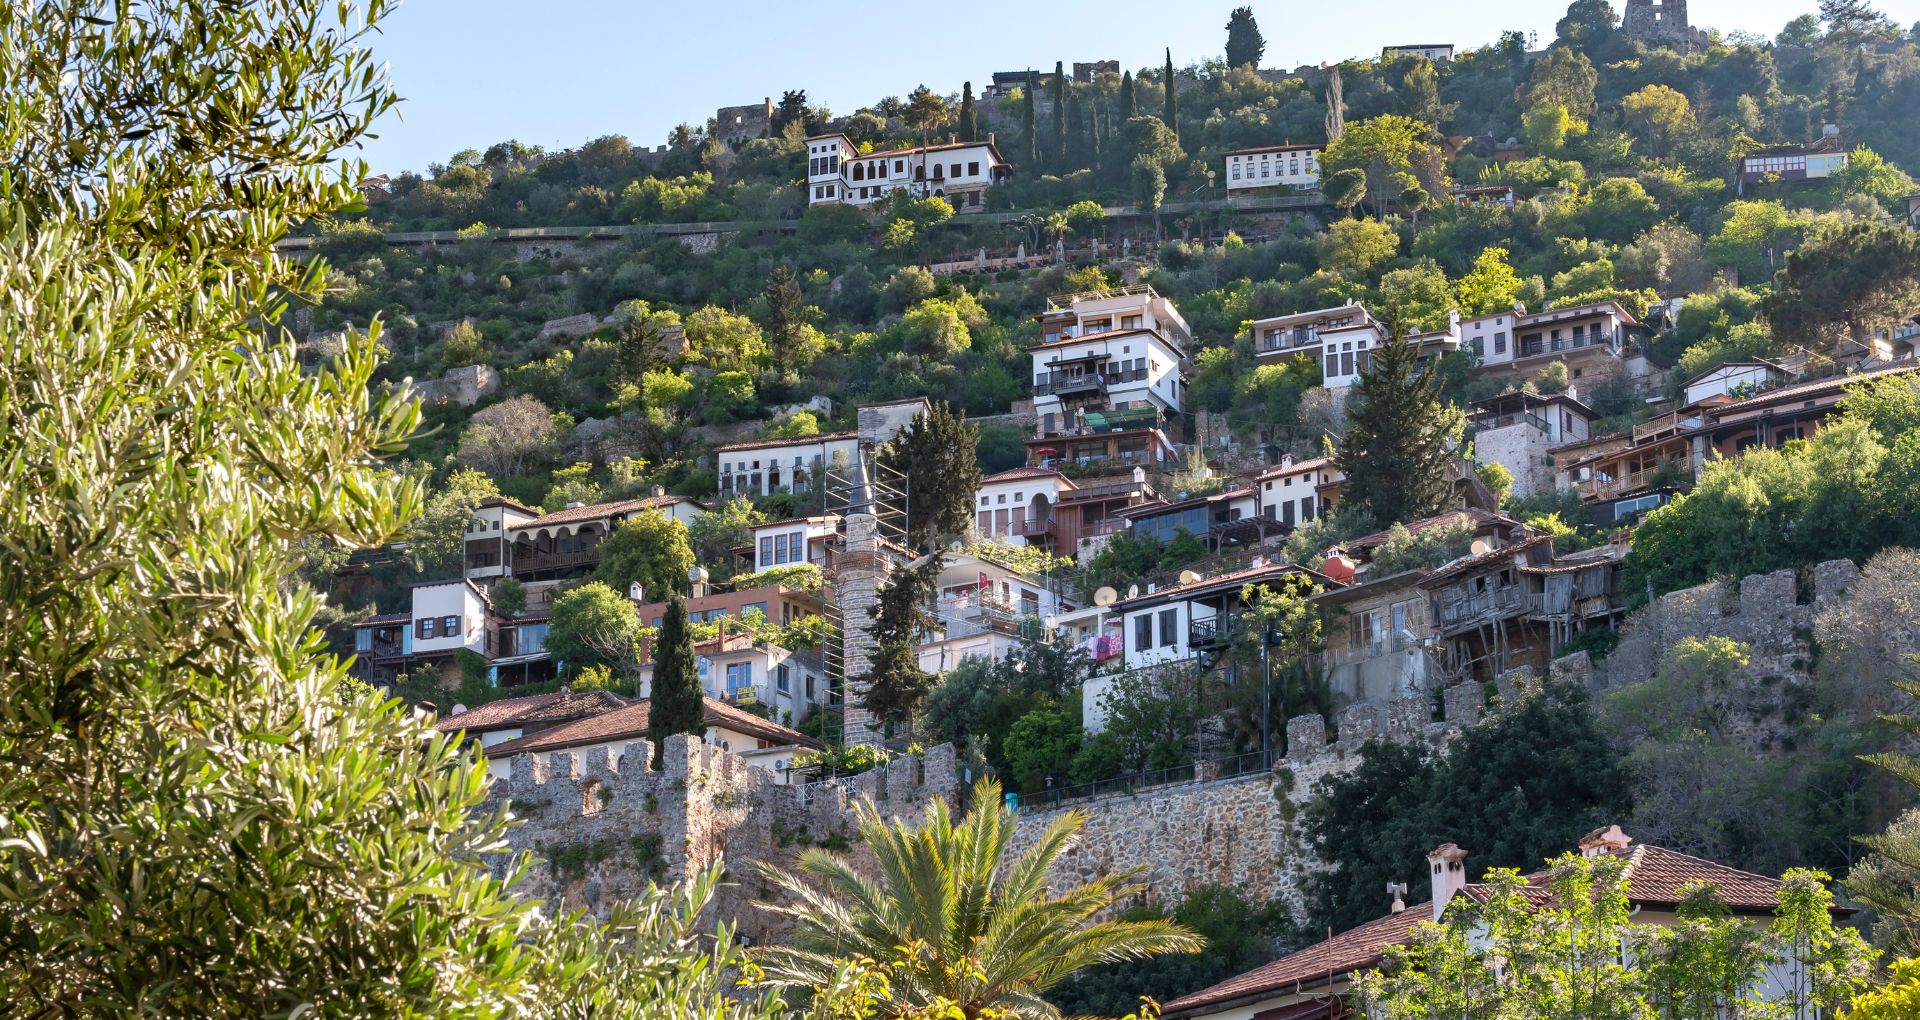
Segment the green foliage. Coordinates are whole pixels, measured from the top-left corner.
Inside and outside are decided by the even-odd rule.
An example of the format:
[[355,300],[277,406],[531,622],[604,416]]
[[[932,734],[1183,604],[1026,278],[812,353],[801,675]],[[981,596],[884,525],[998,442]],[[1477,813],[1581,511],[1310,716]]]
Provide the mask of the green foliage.
[[[871,714],[886,735],[916,715],[937,678],[920,667],[918,653],[919,635],[934,630],[936,622],[929,608],[933,604],[944,557],[936,553],[918,568],[897,570],[882,588],[874,605],[868,610],[874,622],[870,633],[874,647],[868,672],[853,679],[854,688],[861,689],[861,707]],[[850,743],[867,735],[849,734]]]
[[1166,920],[1098,919],[1139,891],[1133,872],[1118,872],[1052,895],[1048,887],[1050,865],[1077,842],[1085,817],[1068,812],[1049,824],[1023,856],[1009,853],[1015,819],[997,784],[984,780],[974,788],[969,813],[956,823],[943,802],[935,802],[923,824],[884,820],[869,803],[856,808],[859,839],[879,860],[879,890],[839,856],[815,847],[802,853],[795,872],[762,865],[759,872],[792,906],[769,906],[795,925],[787,944],[758,950],[756,958],[776,987],[803,989],[829,984],[838,958],[870,958],[889,969],[884,999],[893,1011],[938,1000],[956,1004],[952,1016],[976,1016],[996,1007],[1031,1012],[1037,998],[1088,966],[1199,950],[1202,942],[1191,932]]
[[1310,880],[1308,901],[1313,928],[1344,930],[1382,915],[1379,890],[1391,881],[1425,889],[1424,858],[1439,839],[1470,848],[1481,867],[1522,866],[1545,859],[1599,825],[1613,821],[1627,794],[1612,747],[1594,720],[1583,690],[1558,684],[1523,700],[1517,707],[1464,732],[1437,755],[1417,746],[1374,740],[1367,743],[1359,769],[1329,782],[1302,815],[1307,836],[1322,859],[1342,861],[1339,873]]
[[546,647],[556,662],[571,670],[597,664],[611,667],[630,678],[638,669],[637,644],[641,636],[641,623],[633,603],[605,583],[594,581],[568,590],[555,599],[549,609],[550,621]]
[[624,595],[631,584],[639,583],[648,600],[655,602],[670,592],[682,592],[688,587],[688,573],[696,564],[686,524],[657,511],[647,511],[633,516],[620,523],[599,545],[600,560],[592,577]]
[[430,497],[420,515],[412,524],[408,533],[407,552],[416,573],[423,578],[436,579],[457,575],[463,570],[467,531],[482,500],[498,494],[498,489],[488,477],[473,469],[459,468],[450,473],[444,486]]
[[1475,261],[1472,271],[1457,280],[1455,292],[1456,299],[1464,315],[1479,316],[1512,309],[1519,296],[1521,280],[1508,263],[1508,252],[1505,248],[1491,247],[1482,251]]
[[1823,233],[1789,255],[1765,307],[1774,337],[1808,344],[1846,338],[1863,345],[1873,329],[1889,329],[1909,319],[1920,304],[1920,232],[1900,227],[1854,222]]
[[1473,539],[1474,528],[1471,520],[1463,515],[1448,523],[1429,527],[1415,533],[1397,523],[1388,529],[1386,540],[1374,551],[1368,566],[1369,575],[1383,577],[1411,570],[1433,568],[1467,554]]
[[1042,700],[1034,709],[1014,722],[1008,732],[1005,747],[1005,756],[1017,788],[1024,792],[1038,792],[1056,784],[1065,785],[1073,757],[1081,745],[1081,728],[1049,701]]
[[977,458],[978,433],[962,413],[939,401],[879,452],[880,461],[902,472],[908,479],[908,538],[911,545],[922,550],[938,537],[965,534],[973,520],[973,499],[982,477]]
[[1232,10],[1226,29],[1227,37],[1225,49],[1226,64],[1230,67],[1257,66],[1265,48],[1265,40],[1257,25],[1251,8],[1242,6]]

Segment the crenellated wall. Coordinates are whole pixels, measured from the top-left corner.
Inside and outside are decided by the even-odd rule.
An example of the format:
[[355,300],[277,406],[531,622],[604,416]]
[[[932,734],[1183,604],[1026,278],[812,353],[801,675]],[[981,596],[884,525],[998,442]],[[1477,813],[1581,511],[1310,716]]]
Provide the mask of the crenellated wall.
[[717,911],[740,921],[742,933],[760,939],[778,936],[780,923],[752,905],[765,891],[752,866],[759,862],[789,867],[808,846],[849,847],[853,841],[853,805],[865,798],[886,815],[918,820],[935,799],[953,803],[960,789],[953,747],[945,744],[848,779],[796,786],[780,785],[774,772],[751,766],[736,755],[681,735],[667,739],[662,770],[651,770],[651,743],[632,740],[619,751],[595,747],[582,756],[569,752],[514,757],[510,779],[493,784],[492,798],[507,802],[522,824],[509,832],[509,850],[533,852],[536,860],[520,887],[523,894],[556,902],[562,908],[601,911],[618,900],[639,894],[651,880],[678,880],[725,859],[729,880],[717,894]]

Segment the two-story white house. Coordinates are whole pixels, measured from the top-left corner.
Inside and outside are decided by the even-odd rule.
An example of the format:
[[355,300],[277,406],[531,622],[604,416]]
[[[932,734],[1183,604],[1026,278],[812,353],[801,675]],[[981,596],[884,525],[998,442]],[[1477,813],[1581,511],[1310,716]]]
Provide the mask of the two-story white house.
[[1075,484],[1059,472],[1048,468],[1018,467],[984,477],[975,495],[975,528],[982,537],[1014,546],[1033,546],[1052,549],[1056,522],[1055,508],[1063,491],[1075,489]]
[[[1303,356],[1314,358],[1320,368],[1321,384],[1329,389],[1343,389],[1354,384],[1370,368],[1373,355],[1387,340],[1386,326],[1359,303],[1255,320],[1251,326],[1257,359],[1276,362]],[[1450,314],[1447,328],[1427,333],[1409,333],[1407,339],[1419,347],[1423,358],[1461,349],[1461,324],[1456,313]]]
[[510,576],[511,572],[512,530],[541,516],[541,512],[506,497],[495,495],[484,498],[474,511],[466,529],[464,556],[464,573],[467,578],[482,579]]
[[970,655],[997,661],[1011,651],[1023,636],[1037,635],[1060,613],[1073,605],[1040,578],[1028,576],[991,557],[971,552],[948,557],[937,580],[937,593],[933,611],[936,629],[917,647],[921,668],[934,672],[949,671]]
[[1224,153],[1225,175],[1224,179],[1229,197],[1265,189],[1283,187],[1293,190],[1307,191],[1319,188],[1319,163],[1323,146],[1284,144],[1235,150]]
[[1011,179],[1012,168],[999,153],[992,135],[980,142],[954,142],[863,154],[844,134],[832,133],[808,139],[807,195],[810,205],[839,204],[868,205],[902,189],[915,197],[942,197],[958,212],[977,212],[986,208],[985,191]]
[[1323,583],[1326,579],[1303,566],[1269,562],[1265,557],[1255,557],[1250,567],[1214,576],[1130,594],[1113,605],[1114,614],[1124,620],[1125,666],[1130,671],[1185,660],[1222,647],[1241,604],[1241,594],[1248,585],[1274,585],[1290,575],[1303,574]]
[[1624,357],[1630,330],[1642,324],[1616,301],[1606,301],[1529,313],[1525,307],[1461,322],[1459,333],[1480,358],[1477,373],[1505,377],[1531,378],[1552,361],[1565,360],[1574,383],[1595,381],[1630,370]]
[[1258,491],[1259,511],[1265,517],[1289,526],[1305,525],[1330,511],[1335,493],[1344,476],[1329,457],[1321,457],[1297,460],[1288,454],[1278,463],[1255,477],[1254,484]]
[[821,487],[828,470],[849,470],[858,457],[859,437],[854,431],[798,437],[763,439],[722,445],[714,450],[720,499],[726,500],[738,495],[761,498],[780,492],[804,493]]

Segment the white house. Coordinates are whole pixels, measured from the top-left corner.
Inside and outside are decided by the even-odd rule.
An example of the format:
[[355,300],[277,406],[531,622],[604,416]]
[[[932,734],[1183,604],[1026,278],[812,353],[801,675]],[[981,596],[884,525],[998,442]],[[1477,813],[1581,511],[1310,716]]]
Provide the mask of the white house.
[[417,584],[412,588],[411,655],[420,658],[451,654],[462,649],[485,655],[485,628],[488,605],[484,594],[476,583],[463,578]]
[[1241,601],[1241,592],[1249,585],[1272,585],[1292,574],[1303,574],[1320,579],[1314,572],[1298,565],[1268,562],[1264,557],[1256,557],[1248,568],[1188,582],[1130,593],[1112,607],[1115,614],[1124,620],[1125,669],[1134,670],[1187,660],[1222,646]]
[[858,458],[859,436],[854,431],[800,437],[763,439],[723,445],[714,450],[720,497],[725,500],[737,495],[761,498],[780,492],[804,493],[822,485],[826,470],[848,470]]
[[[788,649],[736,631],[695,645],[696,665],[706,696],[733,705],[761,705],[772,711],[774,719],[789,724],[798,723],[829,702],[828,678],[817,650]],[[647,670],[638,689],[643,697],[650,695],[651,670]]]
[[916,197],[943,197],[960,213],[984,210],[986,190],[1011,179],[1012,167],[1001,156],[991,134],[982,142],[957,142],[863,154],[846,135],[836,133],[808,138],[807,196],[811,205],[835,204],[868,205],[902,189]]
[[1146,284],[1077,293],[1050,298],[1047,309],[1036,316],[1044,342],[1131,329],[1148,329],[1157,333],[1183,353],[1191,344],[1191,329],[1175,305]]
[[482,500],[473,513],[466,529],[464,556],[464,575],[469,578],[487,578],[504,576],[510,573],[509,561],[512,548],[511,530],[541,516],[539,511],[502,496],[495,495]]
[[756,573],[776,567],[807,563],[824,566],[827,560],[827,543],[837,532],[841,520],[836,514],[787,519],[754,525],[750,529],[752,550],[752,570]]
[[1398,58],[1410,56],[1419,56],[1435,63],[1451,62],[1454,58],[1455,50],[1454,44],[1407,44],[1383,47],[1382,62],[1389,62]]
[[1256,476],[1253,483],[1258,489],[1259,511],[1265,517],[1293,527],[1315,520],[1329,509],[1329,491],[1345,479],[1329,457],[1296,460],[1288,454],[1277,464]]
[[1781,366],[1762,360],[1727,363],[1696,376],[1683,384],[1683,405],[1690,405],[1714,395],[1734,397],[1750,396],[1760,390],[1783,384],[1791,375]]
[[[1372,354],[1387,341],[1386,326],[1361,305],[1354,304],[1266,318],[1251,323],[1257,359],[1279,361],[1301,356],[1314,357],[1321,370],[1321,385],[1333,390],[1349,387],[1371,367]],[[1424,357],[1461,349],[1461,325],[1457,313],[1450,313],[1447,328],[1429,333],[1408,333],[1408,339],[1420,348]]]
[[1059,472],[1048,468],[1018,467],[983,478],[975,496],[976,529],[982,537],[1016,546],[1038,545],[1046,546],[1055,522],[1054,508],[1062,491],[1076,489],[1075,484]]
[[1180,414],[1182,405],[1182,350],[1156,331],[1146,328],[1119,329],[1047,341],[1027,348],[1032,358],[1034,410],[1039,419],[1039,435],[1069,434],[1084,425],[1086,411],[1120,411],[1152,408],[1162,416]]
[[627,699],[607,691],[577,692],[561,691],[491,701],[471,709],[456,704],[435,720],[435,729],[443,733],[459,733],[488,747],[560,725],[625,707],[630,703]]
[[1465,345],[1475,350],[1479,358],[1478,373],[1500,376],[1532,377],[1553,360],[1567,361],[1571,379],[1577,382],[1615,375],[1628,369],[1622,355],[1631,329],[1642,324],[1616,301],[1606,301],[1530,313],[1520,304],[1515,309],[1460,322],[1459,331]]
[[1225,183],[1229,196],[1265,188],[1286,187],[1296,190],[1313,190],[1319,187],[1319,161],[1324,147],[1317,145],[1277,145],[1236,150],[1225,153]]

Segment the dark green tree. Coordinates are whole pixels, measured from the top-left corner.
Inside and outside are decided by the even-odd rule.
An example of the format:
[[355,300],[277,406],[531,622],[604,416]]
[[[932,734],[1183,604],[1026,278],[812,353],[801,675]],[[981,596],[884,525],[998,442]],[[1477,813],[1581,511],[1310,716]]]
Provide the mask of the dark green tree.
[[664,746],[666,737],[677,734],[703,734],[705,727],[704,693],[695,662],[693,638],[689,628],[686,602],[676,593],[669,601],[652,646],[653,670],[649,699],[647,736],[653,747],[653,769],[664,768]]
[[1124,72],[1119,88],[1118,97],[1118,119],[1123,123],[1138,115],[1136,91],[1135,83],[1130,70]]
[[908,542],[916,549],[927,549],[935,540],[964,533],[972,521],[974,496],[982,476],[977,459],[978,430],[966,420],[965,414],[942,401],[934,405],[880,451],[880,462],[906,476],[908,487]]
[[1037,169],[1039,162],[1039,148],[1036,123],[1034,94],[1038,86],[1037,77],[1033,71],[1028,70],[1025,87],[1022,91],[1022,126],[1028,167]]
[[1920,234],[1908,229],[1857,221],[1822,234],[1788,255],[1764,307],[1775,341],[1788,341],[1820,345],[1849,340],[1857,350],[1866,349],[1875,330],[1897,326],[1920,313]]
[[775,110],[772,121],[773,134],[778,137],[787,125],[794,122],[805,123],[808,115],[807,96],[803,89],[785,91]]
[[1053,151],[1049,154],[1058,166],[1065,167],[1067,158],[1067,81],[1063,62],[1057,61],[1050,89]]
[[638,386],[646,373],[663,367],[665,360],[660,327],[654,316],[637,312],[621,323],[616,332],[615,375],[618,382]]
[[1622,38],[1619,17],[1609,0],[1574,0],[1567,9],[1567,14],[1556,23],[1557,40],[1576,51],[1589,54],[1610,50]]
[[[1920,954],[1920,810],[1909,809],[1882,833],[1859,840],[1874,852],[1874,858],[1853,869],[1845,884],[1859,900],[1881,916],[1881,928],[1891,934],[1895,949],[1902,955]],[[1883,720],[1916,737],[1920,737],[1920,716],[1912,713],[1912,706],[1920,700],[1920,657],[1910,656],[1907,676],[1889,678],[1889,682],[1908,699],[1905,712],[1881,716]],[[1867,756],[1867,760],[1906,785],[1920,790],[1920,758],[1896,750]]]
[[1251,7],[1242,6],[1234,9],[1226,26],[1227,36],[1225,51],[1226,62],[1229,67],[1257,67],[1265,48],[1265,40],[1257,25]]
[[1370,365],[1353,388],[1348,401],[1348,426],[1336,459],[1346,478],[1343,501],[1367,507],[1380,527],[1418,519],[1435,513],[1446,504],[1451,490],[1445,472],[1451,456],[1447,448],[1454,420],[1441,400],[1439,374],[1424,370],[1416,347],[1407,341],[1398,311],[1391,310],[1384,325],[1389,339],[1374,351]]
[[934,600],[944,557],[935,553],[918,567],[899,570],[892,576],[868,611],[873,623],[870,633],[873,649],[868,672],[854,678],[860,704],[890,737],[898,727],[912,719],[940,678],[920,667],[918,649],[922,634],[938,626],[929,608]]
[[979,120],[971,87],[971,81],[966,81],[963,85],[963,93],[959,116],[959,135],[961,140],[971,142],[980,140]]
[[801,367],[806,345],[806,322],[803,295],[792,270],[786,263],[780,263],[768,273],[763,291],[768,307],[765,335],[776,367],[783,371],[798,371]]
[[639,584],[648,600],[663,598],[669,592],[684,591],[689,583],[687,574],[696,563],[687,527],[683,522],[655,511],[647,511],[621,522],[599,546],[600,560],[592,576],[625,596],[631,584]]
[[1303,814],[1307,836],[1322,860],[1341,861],[1339,869],[1312,880],[1307,894],[1312,930],[1345,930],[1386,914],[1382,891],[1389,882],[1406,882],[1417,898],[1428,886],[1424,856],[1441,842],[1453,842],[1469,850],[1472,873],[1496,866],[1531,869],[1596,827],[1616,820],[1626,805],[1626,786],[1616,753],[1591,711],[1583,688],[1554,684],[1488,723],[1466,730],[1439,755],[1423,747],[1375,739],[1364,746],[1360,768],[1328,783]]
[[1144,995],[1167,1001],[1190,994],[1273,960],[1277,945],[1298,944],[1297,926],[1284,900],[1262,903],[1238,889],[1227,885],[1209,885],[1192,888],[1170,912],[1161,904],[1141,905],[1122,913],[1124,920],[1169,917],[1205,938],[1206,952],[1099,966],[1084,971],[1055,988],[1047,1000],[1065,1016],[1121,1016],[1137,1008]]
[[1169,48],[1167,48],[1163,75],[1164,97],[1164,106],[1163,121],[1177,138],[1179,134],[1177,103],[1177,90],[1175,86],[1175,70]]

